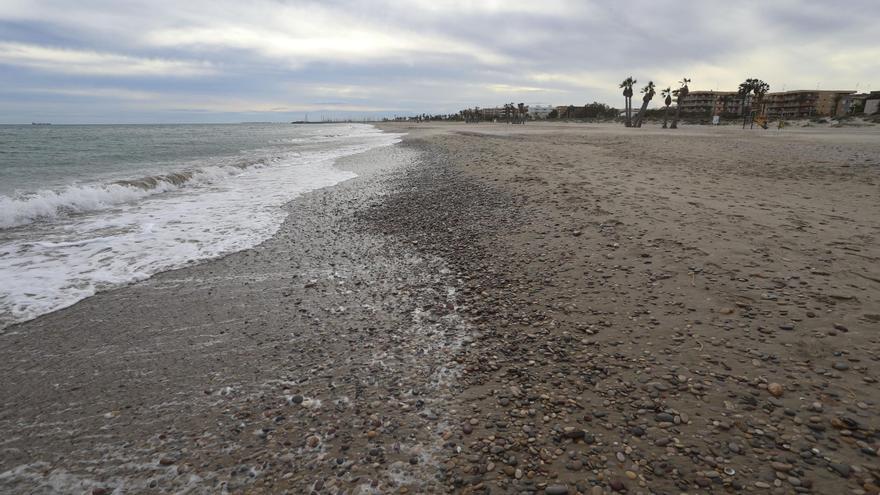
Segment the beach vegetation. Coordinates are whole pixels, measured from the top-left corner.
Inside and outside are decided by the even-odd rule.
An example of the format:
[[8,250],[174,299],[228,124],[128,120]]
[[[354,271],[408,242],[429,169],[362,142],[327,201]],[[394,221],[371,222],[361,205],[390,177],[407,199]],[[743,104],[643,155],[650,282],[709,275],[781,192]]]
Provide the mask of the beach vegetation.
[[741,100],[741,104],[743,121],[743,129],[751,121],[753,127],[755,112],[751,105],[747,105],[750,96],[754,96],[753,100],[758,111],[762,113],[763,99],[770,88],[769,84],[757,78],[747,78],[744,82],[740,83],[737,93]]
[[519,117],[519,122],[520,124],[524,124],[527,116],[528,108],[524,103],[521,102],[517,104],[518,115]]
[[629,76],[621,82],[619,87],[623,89],[623,95],[625,98],[625,127],[632,127],[632,118],[631,120],[632,107],[631,102],[633,94],[633,86],[638,82],[631,76]]
[[668,118],[669,108],[672,102],[672,91],[671,87],[667,87],[661,91],[661,96],[664,97],[664,105],[665,107],[662,128],[666,129],[668,126]]
[[675,95],[677,105],[674,118],[670,126],[671,129],[677,129],[681,114],[681,106],[682,102],[689,92],[688,84],[692,81],[685,76],[679,83],[679,88],[673,91],[673,95]]
[[643,95],[643,102],[642,104],[634,125],[636,127],[641,127],[645,112],[649,103],[655,95],[655,86],[653,81],[649,81],[649,83],[640,91]]

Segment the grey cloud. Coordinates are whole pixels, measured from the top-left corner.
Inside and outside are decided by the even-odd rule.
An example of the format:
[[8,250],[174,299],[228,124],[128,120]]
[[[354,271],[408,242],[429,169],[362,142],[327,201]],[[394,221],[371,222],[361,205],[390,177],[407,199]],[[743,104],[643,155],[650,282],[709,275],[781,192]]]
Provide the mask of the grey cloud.
[[[9,0],[0,5],[0,26],[15,26],[0,33],[0,46],[31,45],[30,58],[0,58],[6,77],[6,92],[38,87],[56,90],[53,97],[70,96],[63,108],[75,108],[84,91],[96,87],[95,98],[107,97],[105,108],[130,106],[132,112],[148,112],[133,97],[140,94],[166,94],[169,110],[183,111],[182,100],[193,99],[192,108],[227,116],[246,111],[250,101],[256,112],[274,108],[304,108],[325,103],[403,111],[452,111],[464,105],[489,105],[511,100],[563,104],[598,100],[620,105],[616,82],[629,74],[665,86],[688,74],[696,87],[732,87],[746,76],[762,77],[776,86],[821,82],[826,87],[880,79],[877,64],[856,62],[880,54],[872,19],[880,18],[880,4],[873,0],[838,2],[831,13],[827,3],[811,0],[682,2],[669,0],[614,2],[595,0],[511,0],[504,2],[355,0],[246,2],[193,0],[184,3],[170,0],[119,2],[83,0],[74,5],[62,0]],[[3,117],[31,120],[22,104],[0,101]],[[66,52],[79,54],[80,71],[63,65]],[[222,101],[234,102],[224,113]],[[191,77],[179,77],[178,68]]]

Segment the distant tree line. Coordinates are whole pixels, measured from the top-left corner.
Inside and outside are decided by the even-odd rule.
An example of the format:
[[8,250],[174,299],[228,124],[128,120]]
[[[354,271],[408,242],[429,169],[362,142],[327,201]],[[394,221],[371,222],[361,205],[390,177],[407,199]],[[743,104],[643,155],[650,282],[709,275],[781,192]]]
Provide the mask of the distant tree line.
[[531,120],[566,120],[570,119],[587,120],[609,120],[618,118],[619,110],[601,102],[594,102],[583,105],[570,105],[553,108],[548,114],[539,116],[529,112],[529,107],[521,103],[517,104],[509,103],[497,108],[485,108],[475,107],[462,110],[450,120],[457,120],[472,123],[488,121],[521,124]]
[[562,112],[555,108],[550,114],[549,118],[568,119],[586,119],[603,120],[614,119],[618,117],[620,110],[612,107],[606,104],[594,101],[594,102],[581,106],[570,105],[566,107],[562,107]]

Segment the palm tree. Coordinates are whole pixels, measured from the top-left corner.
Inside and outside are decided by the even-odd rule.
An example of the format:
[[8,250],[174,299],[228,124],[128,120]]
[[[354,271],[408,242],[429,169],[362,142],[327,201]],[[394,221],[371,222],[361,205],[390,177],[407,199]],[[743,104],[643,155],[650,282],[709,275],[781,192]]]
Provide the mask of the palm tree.
[[648,105],[653,98],[655,94],[655,86],[653,81],[649,81],[649,83],[640,91],[643,95],[643,102],[639,112],[636,118],[635,127],[641,127],[642,121]]
[[756,107],[760,113],[763,113],[763,101],[765,94],[769,91],[770,87],[769,84],[759,79],[754,79],[754,85],[752,89],[753,93],[755,96]]
[[663,96],[665,105],[664,120],[662,128],[666,129],[667,127],[669,107],[672,102],[672,92],[671,87],[667,87],[661,91],[661,96]]
[[[752,78],[747,78],[744,82],[740,83],[737,93],[741,100],[741,109],[743,120],[743,130],[748,122],[747,114],[748,115],[746,103],[749,95],[751,94],[757,80]],[[748,108],[749,112],[750,108]]]
[[670,127],[672,129],[677,129],[677,125],[680,118],[681,106],[683,100],[689,93],[688,83],[692,81],[686,77],[679,81],[680,87],[672,92],[675,96],[676,94],[677,106],[674,118],[672,123]]
[[626,119],[625,123],[626,127],[632,127],[631,116],[631,99],[633,95],[633,87],[637,82],[637,80],[633,79],[631,75],[621,82],[619,87],[623,89],[623,95],[625,98],[625,105]]
[[517,106],[519,117],[520,124],[524,124],[525,122],[526,107],[525,107],[524,103],[518,103]]
[[[770,88],[769,84],[757,78],[747,78],[744,82],[739,84],[738,95],[741,99],[743,120],[743,129],[752,113],[752,109],[745,105],[750,94],[754,96],[753,102],[760,113],[762,110],[763,98]],[[753,117],[751,120],[754,121]]]

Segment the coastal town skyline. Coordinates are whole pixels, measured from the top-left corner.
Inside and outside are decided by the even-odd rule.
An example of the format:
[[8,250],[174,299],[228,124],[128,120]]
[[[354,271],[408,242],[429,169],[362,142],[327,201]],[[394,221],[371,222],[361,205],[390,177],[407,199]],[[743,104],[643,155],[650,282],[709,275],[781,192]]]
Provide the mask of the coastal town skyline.
[[[707,2],[682,8],[670,2],[630,2],[624,5],[607,5],[597,2],[413,2],[329,3],[264,1],[255,6],[194,2],[184,7],[168,2],[114,4],[100,1],[80,2],[74,10],[56,1],[23,2],[15,0],[0,4],[0,67],[4,68],[0,104],[3,123],[42,121],[57,123],[286,121],[318,116],[379,117],[427,112],[447,113],[476,104],[510,101],[559,105],[600,101],[619,108],[622,102],[616,83],[624,74],[665,87],[687,75],[698,90],[728,91],[746,77],[758,76],[771,83],[772,91],[829,89],[865,92],[879,89],[880,71],[874,63],[880,51],[872,41],[870,23],[880,12],[875,2],[852,0],[846,6],[860,15],[834,16],[822,2],[790,1],[772,4]],[[684,26],[673,35],[665,26]]]

